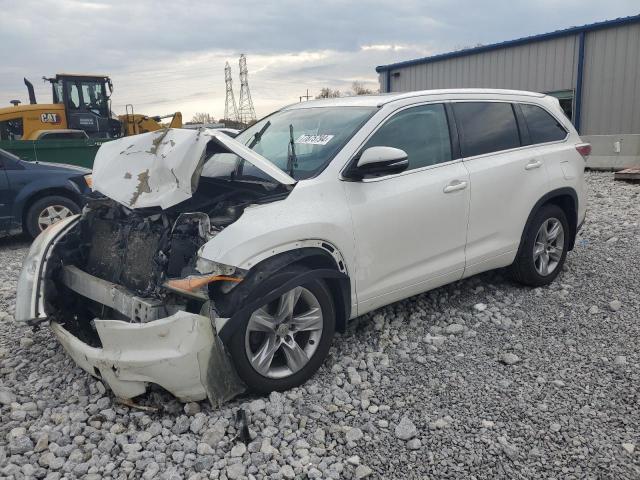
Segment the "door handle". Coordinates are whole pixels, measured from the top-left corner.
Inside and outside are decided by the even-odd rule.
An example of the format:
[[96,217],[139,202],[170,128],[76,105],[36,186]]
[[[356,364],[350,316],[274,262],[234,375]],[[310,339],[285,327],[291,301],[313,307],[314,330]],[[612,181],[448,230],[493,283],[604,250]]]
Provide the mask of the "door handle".
[[542,162],[540,160],[534,159],[530,161],[529,162],[525,167],[526,170],[532,170],[538,168],[542,166]]
[[469,183],[465,181],[455,180],[446,185],[443,189],[444,193],[449,193],[465,189]]

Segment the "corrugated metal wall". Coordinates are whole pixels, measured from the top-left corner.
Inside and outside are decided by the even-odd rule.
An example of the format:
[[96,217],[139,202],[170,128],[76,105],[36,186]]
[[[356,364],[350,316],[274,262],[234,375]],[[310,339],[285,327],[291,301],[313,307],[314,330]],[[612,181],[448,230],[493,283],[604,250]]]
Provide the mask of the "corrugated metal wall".
[[[565,90],[574,88],[577,68],[578,35],[538,42],[475,54],[392,70],[391,91],[406,91],[441,88],[460,88],[471,87],[504,88],[539,91]],[[386,79],[384,73],[379,76],[381,90],[386,91]],[[393,72],[400,72],[399,77],[393,77]]]
[[[391,91],[411,91],[428,89],[477,87],[518,89],[545,92],[576,89],[580,33],[567,36],[427,63],[391,69]],[[640,134],[640,22],[587,32],[585,36],[585,53],[583,69],[581,125],[581,135]],[[387,90],[387,72],[380,72],[379,79],[381,92]]]
[[640,134],[640,23],[607,29],[587,32],[585,40],[585,51],[581,121],[583,134]]

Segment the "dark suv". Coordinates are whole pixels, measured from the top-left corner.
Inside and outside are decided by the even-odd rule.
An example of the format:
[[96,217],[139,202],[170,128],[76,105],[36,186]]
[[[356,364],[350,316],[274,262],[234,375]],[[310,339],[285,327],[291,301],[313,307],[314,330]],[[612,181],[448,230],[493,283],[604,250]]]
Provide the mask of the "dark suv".
[[63,218],[79,213],[84,202],[84,196],[90,192],[91,170],[74,166],[49,163],[42,163],[25,161],[0,148],[0,231],[5,234],[14,232],[20,229],[34,238],[48,226]]

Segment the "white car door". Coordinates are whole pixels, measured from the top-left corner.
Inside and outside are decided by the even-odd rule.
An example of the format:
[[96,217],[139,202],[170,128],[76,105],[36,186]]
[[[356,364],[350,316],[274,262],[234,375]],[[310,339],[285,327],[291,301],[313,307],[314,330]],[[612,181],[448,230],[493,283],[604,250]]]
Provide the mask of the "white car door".
[[535,148],[523,146],[512,103],[471,101],[452,103],[460,139],[460,145],[466,168],[469,172],[471,185],[469,224],[467,237],[465,277],[487,270],[508,265],[512,262],[518,248],[525,223],[534,205],[548,190],[548,178],[544,157],[538,156]]
[[344,186],[352,216],[356,256],[356,269],[355,276],[359,314],[392,302],[461,278],[465,263],[464,253],[469,203],[469,181],[468,174],[463,164],[452,151],[446,112],[443,104],[426,104],[407,108],[393,114],[371,135],[359,152],[373,146],[388,146],[402,149],[408,154],[409,168],[402,173],[354,181],[345,181]]

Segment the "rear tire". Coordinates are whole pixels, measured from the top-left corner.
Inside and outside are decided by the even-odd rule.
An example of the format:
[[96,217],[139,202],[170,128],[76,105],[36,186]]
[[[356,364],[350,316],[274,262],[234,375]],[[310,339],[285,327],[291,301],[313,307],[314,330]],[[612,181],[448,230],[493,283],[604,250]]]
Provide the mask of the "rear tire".
[[53,195],[41,198],[35,201],[29,208],[26,215],[24,227],[29,235],[34,238],[48,226],[69,216],[74,215],[80,212],[80,207],[73,201],[66,197],[58,195]]
[[[277,299],[261,307],[241,320],[241,324],[226,346],[232,358],[238,374],[252,392],[265,394],[275,391],[284,391],[303,384],[319,369],[329,352],[335,328],[335,305],[329,289],[323,279],[316,279],[296,287]],[[285,282],[309,270],[302,267],[289,267],[286,271],[277,273],[278,281]],[[290,303],[294,303],[287,313],[285,311]]]
[[525,285],[537,287],[550,284],[560,272],[565,261],[570,241],[570,231],[566,215],[561,208],[553,204],[548,204],[541,207],[536,213],[527,228],[516,258],[510,269],[512,275],[515,280]]

